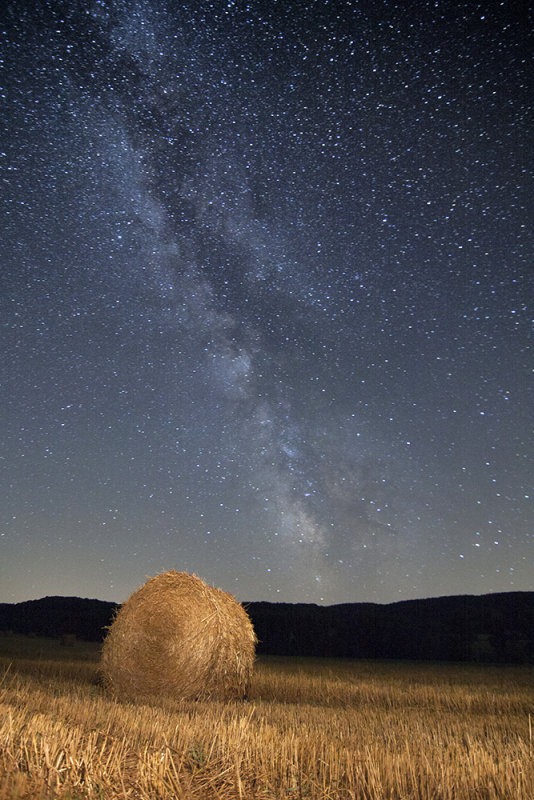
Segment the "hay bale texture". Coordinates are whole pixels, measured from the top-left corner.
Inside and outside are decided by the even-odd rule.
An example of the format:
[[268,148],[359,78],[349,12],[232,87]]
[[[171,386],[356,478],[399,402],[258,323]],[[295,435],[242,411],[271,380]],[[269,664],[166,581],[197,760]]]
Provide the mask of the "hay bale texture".
[[225,699],[242,698],[246,692],[254,663],[256,638],[252,624],[244,608],[230,594],[209,586],[197,576],[171,570],[150,579],[132,594],[119,610],[109,629],[102,648],[101,675],[104,686],[116,697],[136,699],[158,695],[189,699]]

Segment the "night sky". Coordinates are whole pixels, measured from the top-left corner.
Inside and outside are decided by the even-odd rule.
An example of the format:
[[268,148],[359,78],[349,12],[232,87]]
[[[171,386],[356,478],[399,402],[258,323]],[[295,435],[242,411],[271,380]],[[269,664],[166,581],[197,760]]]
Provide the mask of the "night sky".
[[122,602],[148,576],[167,569],[193,572],[244,601],[379,602],[452,594],[534,589],[532,332],[533,264],[531,43],[526,8],[520,1],[383,3],[379,0],[75,1],[14,0],[2,14],[1,261],[2,379],[0,602],[15,602],[47,595],[75,595]]

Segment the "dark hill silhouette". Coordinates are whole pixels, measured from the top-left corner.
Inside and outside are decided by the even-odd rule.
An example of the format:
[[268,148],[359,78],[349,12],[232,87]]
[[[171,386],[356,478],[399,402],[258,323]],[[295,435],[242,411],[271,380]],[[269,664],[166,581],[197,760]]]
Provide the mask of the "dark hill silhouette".
[[387,605],[363,603],[328,606],[250,603],[248,609],[260,641],[258,652],[277,654],[379,659],[385,658],[439,660],[465,660],[515,662],[534,661],[534,592],[516,592],[476,596],[465,595],[405,601]]
[[80,639],[88,641],[101,641],[117,607],[115,603],[76,597],[51,596],[40,599],[27,601],[15,604],[0,604],[0,630],[49,637],[59,637],[71,633]]
[[[259,639],[258,652],[268,654],[378,659],[470,660],[515,663],[534,662],[534,592],[512,592],[478,596],[466,595],[404,601],[386,605],[367,603],[343,604],[323,607],[312,604],[256,602],[245,604]],[[46,597],[15,604],[0,604],[0,630],[44,636],[59,637],[70,634],[87,641],[101,641],[117,607],[115,603],[75,597]]]

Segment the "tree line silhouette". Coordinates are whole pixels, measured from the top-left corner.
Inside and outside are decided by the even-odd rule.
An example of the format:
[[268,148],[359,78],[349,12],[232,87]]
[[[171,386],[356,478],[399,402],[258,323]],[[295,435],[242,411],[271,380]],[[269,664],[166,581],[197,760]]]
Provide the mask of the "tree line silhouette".
[[[335,657],[358,659],[398,659],[472,661],[511,663],[534,663],[534,592],[513,592],[478,596],[466,595],[404,601],[386,605],[359,603],[328,606],[262,602],[245,603],[259,640],[257,653],[296,656]],[[0,604],[0,631],[58,638],[72,642],[73,638],[97,642],[102,640],[118,606],[114,603],[75,597],[46,597],[14,604]]]

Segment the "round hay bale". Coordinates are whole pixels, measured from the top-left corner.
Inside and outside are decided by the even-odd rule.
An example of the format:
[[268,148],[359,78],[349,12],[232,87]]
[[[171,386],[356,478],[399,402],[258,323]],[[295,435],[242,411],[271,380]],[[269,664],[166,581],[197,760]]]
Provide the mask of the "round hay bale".
[[109,629],[103,645],[101,664],[102,683],[113,695],[122,698],[136,698],[158,695],[189,699],[215,698],[220,699],[242,698],[246,692],[254,663],[256,638],[251,621],[243,607],[230,594],[209,586],[197,576],[171,570],[150,579],[132,594],[119,610]]

